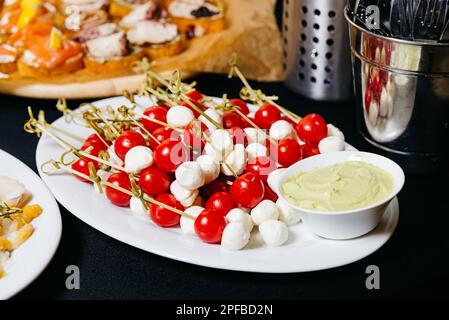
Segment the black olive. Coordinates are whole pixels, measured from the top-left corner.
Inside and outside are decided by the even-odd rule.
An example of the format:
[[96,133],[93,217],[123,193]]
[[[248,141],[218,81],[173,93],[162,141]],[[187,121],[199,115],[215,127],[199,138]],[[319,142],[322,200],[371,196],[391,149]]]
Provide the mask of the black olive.
[[202,6],[197,9],[196,9],[191,12],[192,16],[196,17],[197,18],[206,17],[210,17],[218,14],[218,12],[211,11],[210,9],[205,6]]

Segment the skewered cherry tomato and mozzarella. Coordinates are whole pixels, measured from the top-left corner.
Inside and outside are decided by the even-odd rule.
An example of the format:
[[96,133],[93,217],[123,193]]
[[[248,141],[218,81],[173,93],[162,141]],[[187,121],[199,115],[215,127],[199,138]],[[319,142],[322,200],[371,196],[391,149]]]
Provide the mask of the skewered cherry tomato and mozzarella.
[[[276,106],[270,104],[262,106],[254,115],[255,126],[251,126],[247,120],[249,109],[245,102],[239,99],[231,99],[234,110],[222,110],[205,101],[208,97],[194,89],[186,95],[199,109],[193,108],[187,103],[170,107],[154,105],[147,108],[140,120],[141,126],[132,127],[122,132],[108,145],[96,135],[90,136],[82,147],[96,157],[101,151],[109,154],[109,159],[116,159],[119,167],[123,166],[121,171],[112,166],[111,173],[98,175],[114,186],[131,191],[130,173],[136,180],[136,184],[144,195],[153,199],[159,204],[144,205],[142,199],[122,192],[109,186],[105,187],[105,193],[110,202],[118,206],[130,207],[137,215],[151,219],[156,225],[167,228],[180,225],[184,234],[195,236],[207,243],[220,243],[229,250],[240,250],[248,244],[253,227],[257,226],[264,242],[270,246],[280,246],[288,240],[288,226],[300,222],[300,217],[279,198],[275,189],[279,177],[286,168],[300,160],[321,153],[339,151],[345,149],[344,134],[333,125],[329,124],[318,114],[309,114],[296,123],[281,113]],[[95,160],[83,157],[72,164],[72,169],[89,176],[89,162],[98,170],[100,166]]]

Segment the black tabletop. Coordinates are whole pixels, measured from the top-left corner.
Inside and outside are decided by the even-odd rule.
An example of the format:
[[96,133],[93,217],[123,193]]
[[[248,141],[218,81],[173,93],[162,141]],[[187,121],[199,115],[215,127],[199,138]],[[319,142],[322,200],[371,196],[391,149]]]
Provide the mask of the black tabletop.
[[[60,205],[63,223],[63,233],[59,247],[52,261],[38,278],[15,298],[90,299],[138,299],[142,298],[159,299],[205,299],[244,298],[249,299],[340,298],[380,298],[449,297],[447,289],[449,284],[448,265],[449,239],[446,234],[449,229],[448,187],[442,176],[407,176],[405,187],[399,196],[400,206],[400,217],[397,230],[385,246],[367,258],[353,264],[329,270],[309,273],[276,275],[223,271],[191,265],[161,257],[129,246],[99,232],[78,219]],[[27,117],[26,107],[30,105],[37,109],[44,109],[50,122],[60,117],[54,106],[56,101],[28,99],[8,96],[0,96],[0,148],[14,155],[36,171],[35,154],[37,138],[23,131],[23,124]],[[299,114],[317,112],[343,130],[349,142],[364,151],[370,148],[360,140],[355,124],[355,107],[353,102],[335,103],[322,103],[310,101],[300,97],[288,90],[280,83],[252,83],[269,94],[279,95],[281,103]],[[237,96],[241,85],[236,79],[230,80],[220,75],[202,75],[195,78],[199,83],[198,88],[209,95],[221,95],[225,90],[231,96]],[[65,283],[67,275],[65,271],[68,265],[79,266],[81,278],[80,290],[67,290]],[[380,268],[380,290],[368,290],[365,285],[366,267],[374,264]],[[82,101],[69,101],[73,108]]]

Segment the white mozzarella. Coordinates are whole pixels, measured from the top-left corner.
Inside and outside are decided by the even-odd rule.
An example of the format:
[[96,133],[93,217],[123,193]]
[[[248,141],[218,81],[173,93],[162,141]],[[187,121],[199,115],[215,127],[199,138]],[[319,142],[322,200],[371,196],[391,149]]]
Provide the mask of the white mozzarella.
[[344,141],[345,141],[345,137],[342,131],[336,127],[332,124],[328,124],[327,126],[328,130],[328,136],[334,136],[339,138]]
[[267,154],[267,149],[265,145],[258,143],[250,143],[246,148],[247,153],[248,161],[253,159],[257,157],[266,156]]
[[170,191],[179,202],[180,200],[180,202],[192,196],[193,192],[192,190],[189,190],[185,188],[179,184],[178,180],[176,180],[172,182],[170,186]]
[[146,218],[148,217],[148,213],[143,204],[141,200],[141,199],[138,198],[133,196],[130,200],[130,208],[133,213],[137,216],[142,218]]
[[183,162],[176,170],[175,173],[176,178],[181,186],[189,190],[194,190],[199,188],[204,185],[205,179],[204,175],[200,166],[197,162],[193,161]]
[[265,243],[269,246],[280,246],[285,243],[288,239],[289,232],[287,226],[284,222],[275,220],[267,220],[259,226],[259,230]]
[[132,148],[126,153],[125,158],[125,169],[128,173],[132,173],[137,174],[141,172],[144,169],[152,165],[154,161],[153,155],[153,151],[149,148],[145,146],[137,146]]
[[269,133],[272,138],[276,140],[279,140],[293,137],[294,128],[293,127],[288,121],[284,120],[278,120],[271,125]]
[[281,175],[286,169],[287,168],[280,168],[273,171],[268,175],[267,179],[267,183],[270,188],[276,193],[278,194],[277,186],[278,184],[279,179]]
[[262,200],[256,207],[251,210],[251,217],[255,225],[260,226],[264,221],[269,220],[277,220],[279,217],[279,213],[278,209],[276,205],[273,201],[269,200]]
[[232,208],[227,214],[225,218],[228,223],[237,223],[237,222],[245,224],[248,229],[249,232],[251,232],[254,226],[254,224],[251,217],[249,213],[245,211],[240,208]]
[[[219,124],[222,125],[223,122],[222,115],[221,115],[213,108],[209,108],[207,109],[203,112],[213,120]],[[210,132],[217,130],[217,127],[211,122],[203,115],[201,115],[198,119],[203,123],[206,125]]]
[[288,226],[293,225],[301,221],[301,217],[298,212],[291,208],[285,201],[280,198],[276,201],[277,208],[278,206],[279,216],[279,220],[282,221],[288,225]]
[[219,176],[220,172],[220,166],[219,164],[213,156],[206,154],[207,155],[202,155],[197,158],[196,161],[200,166],[204,176],[205,182],[205,184],[208,184],[213,181]]
[[195,219],[204,209],[203,207],[199,206],[192,206],[183,211],[191,217],[185,216],[181,216],[180,222],[180,226],[183,233],[185,234],[192,235],[196,235],[194,228],[194,225]]
[[238,222],[233,222],[228,224],[227,224],[224,230],[222,235],[221,244],[225,249],[230,250],[239,250],[243,248],[248,244],[250,237],[250,233],[247,228],[245,224]]
[[224,160],[227,155],[233,150],[233,142],[232,138],[226,130],[222,129],[217,129],[211,134],[210,139],[210,143],[206,143],[205,150],[206,154],[213,155],[216,160],[220,162]]
[[167,115],[167,123],[172,126],[179,128],[183,128],[193,120],[195,119],[193,112],[188,108],[184,106],[173,106],[168,110]]
[[332,152],[336,152],[345,150],[345,145],[344,141],[337,137],[333,136],[331,137],[327,137],[321,140],[318,146],[319,150],[321,154]]
[[238,144],[234,146],[234,150],[225,158],[224,162],[221,166],[221,172],[228,176],[233,176],[233,172],[238,175],[242,174],[245,171],[247,159],[246,151],[244,145]]
[[197,196],[198,198],[199,192],[198,190],[193,190],[192,193],[192,195],[184,199],[180,200],[179,200],[181,204],[185,207],[189,207],[193,205],[195,203]]
[[264,143],[266,139],[266,134],[261,130],[255,128],[249,127],[248,128],[244,128],[244,131],[246,135],[248,140],[248,144],[257,143]]

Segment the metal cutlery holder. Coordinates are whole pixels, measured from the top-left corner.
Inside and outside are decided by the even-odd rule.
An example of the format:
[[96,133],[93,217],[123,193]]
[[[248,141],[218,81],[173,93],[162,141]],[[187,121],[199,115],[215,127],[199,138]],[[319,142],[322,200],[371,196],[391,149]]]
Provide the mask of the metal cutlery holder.
[[352,76],[350,70],[350,55],[347,25],[344,15],[345,0],[284,0],[283,13],[283,27],[284,59],[285,83],[292,90],[306,97],[316,100],[344,100],[353,97],[352,84]]
[[373,145],[386,152],[397,161],[410,173],[427,173],[441,169],[447,171],[449,148],[449,44],[409,41],[379,36],[355,24],[348,18],[357,109],[358,127],[364,138]]

